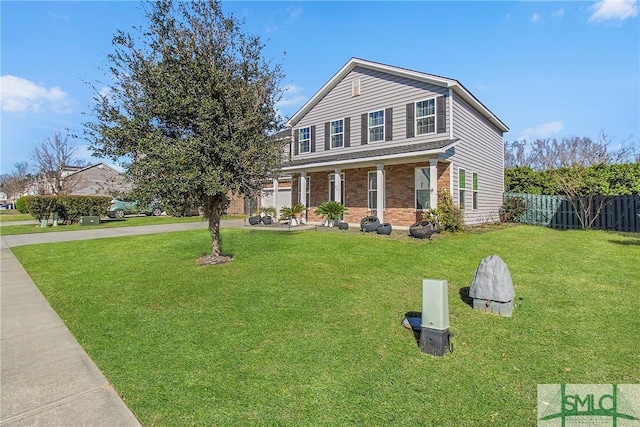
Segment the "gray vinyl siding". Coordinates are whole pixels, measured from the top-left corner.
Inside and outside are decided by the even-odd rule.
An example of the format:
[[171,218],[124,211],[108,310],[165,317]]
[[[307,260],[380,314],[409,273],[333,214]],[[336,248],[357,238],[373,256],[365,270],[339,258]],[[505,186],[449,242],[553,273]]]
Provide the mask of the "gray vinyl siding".
[[[317,125],[317,141],[324,141],[324,123],[339,118],[350,118],[350,146],[330,150],[358,151],[363,149],[380,148],[439,140],[448,137],[450,123],[446,123],[447,133],[420,135],[413,138],[406,139],[406,104],[448,94],[448,88],[433,85],[360,67],[356,67],[342,80],[302,118],[293,127],[295,136],[295,130],[306,126]],[[363,124],[360,119],[362,114],[392,108],[392,139],[388,141],[369,142],[364,146],[359,142]],[[294,160],[297,158],[323,156],[328,155],[323,144],[317,144],[316,153],[307,153],[294,156]],[[360,78],[361,86],[360,95],[352,98],[352,82]],[[447,112],[450,105],[449,97],[445,98]],[[388,127],[385,126],[385,140],[388,136]]]
[[131,185],[125,181],[122,175],[108,168],[102,168],[95,166],[68,176],[70,193],[74,195],[109,196],[111,191],[127,192],[131,190]]
[[[465,221],[469,225],[499,220],[499,209],[502,204],[502,200],[504,189],[504,164],[503,133],[463,100],[454,94],[453,125],[454,138],[460,138],[459,142],[455,149],[455,153],[450,159],[452,163],[452,192],[454,203],[459,203],[458,196],[458,176],[459,168],[465,169],[466,174]],[[472,210],[472,176],[474,172],[478,173],[479,185],[478,210]]]

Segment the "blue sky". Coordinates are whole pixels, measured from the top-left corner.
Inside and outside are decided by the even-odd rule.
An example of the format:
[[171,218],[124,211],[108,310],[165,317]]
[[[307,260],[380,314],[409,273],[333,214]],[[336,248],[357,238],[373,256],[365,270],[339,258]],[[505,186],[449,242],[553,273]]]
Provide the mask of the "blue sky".
[[[602,130],[616,145],[624,141],[640,146],[640,24],[638,0],[552,2],[548,1],[440,2],[268,2],[222,1],[223,10],[245,20],[244,31],[260,36],[265,44],[264,56],[283,65],[285,96],[278,107],[283,114],[290,117],[351,58],[355,57],[456,79],[511,128],[505,136],[506,141],[567,136],[587,136],[597,139]],[[145,24],[141,4],[133,1],[1,2],[1,173],[9,172],[17,161],[30,161],[33,147],[56,132],[81,134],[92,100],[91,83],[98,90],[105,86],[106,55],[112,51],[111,38],[117,29],[132,31],[132,26]],[[93,162],[85,140],[79,139],[77,157]]]

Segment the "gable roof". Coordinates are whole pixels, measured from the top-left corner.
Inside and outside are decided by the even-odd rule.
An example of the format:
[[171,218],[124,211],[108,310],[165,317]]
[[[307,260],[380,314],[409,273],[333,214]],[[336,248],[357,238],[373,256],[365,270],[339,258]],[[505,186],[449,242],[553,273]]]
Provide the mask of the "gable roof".
[[104,162],[97,162],[99,163],[92,164],[85,167],[83,167],[76,171],[68,175],[69,176],[78,174],[93,168],[98,167],[102,169],[106,169],[111,171],[121,176],[121,172],[118,171]]
[[324,86],[293,115],[286,125],[291,128],[299,121],[347,75],[356,67],[362,67],[368,69],[411,79],[443,87],[450,88],[459,96],[467,102],[499,129],[503,132],[507,132],[509,128],[474,96],[460,83],[456,80],[425,73],[356,58],[351,58]]

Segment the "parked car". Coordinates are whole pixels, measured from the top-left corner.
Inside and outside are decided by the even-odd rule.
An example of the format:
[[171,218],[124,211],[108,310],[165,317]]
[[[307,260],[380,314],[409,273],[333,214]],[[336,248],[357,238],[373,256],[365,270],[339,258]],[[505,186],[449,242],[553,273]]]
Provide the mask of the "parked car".
[[158,216],[162,214],[163,210],[160,204],[156,203],[151,203],[142,209],[137,201],[125,201],[116,199],[112,199],[106,215],[111,218],[121,218],[126,215],[143,213],[148,216]]

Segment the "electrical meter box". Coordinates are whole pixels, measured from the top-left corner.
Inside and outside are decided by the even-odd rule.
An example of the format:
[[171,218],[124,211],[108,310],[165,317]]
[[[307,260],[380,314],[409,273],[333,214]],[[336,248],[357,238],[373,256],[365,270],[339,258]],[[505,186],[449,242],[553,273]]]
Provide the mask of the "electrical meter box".
[[422,296],[422,318],[421,327],[440,330],[445,330],[449,328],[448,291],[446,280],[423,279]]
[[94,225],[99,225],[100,223],[100,217],[98,216],[82,216],[80,219],[80,224],[81,226]]

